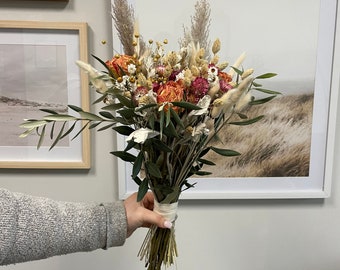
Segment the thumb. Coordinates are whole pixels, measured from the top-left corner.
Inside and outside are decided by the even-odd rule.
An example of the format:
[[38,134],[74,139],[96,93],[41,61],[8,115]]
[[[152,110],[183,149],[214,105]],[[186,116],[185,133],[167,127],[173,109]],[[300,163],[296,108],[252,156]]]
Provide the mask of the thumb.
[[172,227],[172,223],[160,215],[150,210],[144,208],[143,211],[143,220],[145,224],[152,224],[157,226],[161,228],[166,228],[170,229]]

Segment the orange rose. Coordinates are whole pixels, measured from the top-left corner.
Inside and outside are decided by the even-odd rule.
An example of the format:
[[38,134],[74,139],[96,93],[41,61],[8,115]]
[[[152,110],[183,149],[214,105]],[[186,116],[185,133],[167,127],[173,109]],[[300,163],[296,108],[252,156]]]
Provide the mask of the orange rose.
[[[162,104],[166,102],[176,102],[183,101],[184,92],[184,88],[182,84],[174,81],[168,81],[167,83],[160,85],[159,90],[158,88],[157,102],[158,104]],[[180,108],[176,107],[173,107],[174,110],[178,112]],[[167,110],[167,104],[164,109]]]
[[116,79],[117,78],[120,77],[128,73],[128,65],[131,64],[135,64],[135,62],[134,58],[128,55],[121,55],[113,57],[111,60],[106,61],[106,64],[107,66],[114,75]]

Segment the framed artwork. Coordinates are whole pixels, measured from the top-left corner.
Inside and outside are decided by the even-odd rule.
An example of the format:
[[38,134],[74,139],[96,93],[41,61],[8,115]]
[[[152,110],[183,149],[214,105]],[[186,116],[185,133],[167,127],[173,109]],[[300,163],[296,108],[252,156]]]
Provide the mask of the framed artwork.
[[[254,115],[265,114],[265,120],[250,126],[234,128],[229,126],[220,133],[220,141],[215,142],[221,146],[241,152],[241,157],[223,158],[211,155],[207,159],[215,162],[217,166],[206,168],[212,172],[212,176],[189,179],[191,184],[196,183],[194,188],[189,189],[181,194],[181,199],[223,199],[296,198],[325,198],[330,196],[333,161],[333,154],[336,114],[337,89],[332,86],[332,72],[337,4],[337,0],[305,0],[297,2],[293,0],[277,2],[266,0],[241,2],[212,0],[208,1],[210,8],[210,37],[212,42],[218,37],[221,41],[220,60],[233,62],[242,52],[246,51],[245,68],[253,67],[257,75],[273,71],[279,75],[263,83],[265,88],[279,91],[283,94],[263,106],[255,111]],[[175,0],[167,3],[151,0],[146,2],[136,0],[129,2],[134,9],[135,17],[139,19],[139,30],[144,39],[159,41],[168,40],[166,50],[178,50],[178,46],[183,30],[190,26],[196,0],[184,1]],[[138,189],[131,177],[131,167],[119,160],[119,192],[121,199]],[[123,51],[113,25],[113,45],[115,51]],[[125,143],[123,136],[118,138],[118,146],[123,148]],[[172,7],[177,5],[182,7],[175,12]],[[171,13],[161,12],[171,8]],[[146,16],[152,10],[152,16]]]
[[[25,130],[18,126],[26,119],[39,119],[47,114],[38,109],[51,109],[59,112],[72,113],[68,108],[67,104],[74,104],[88,110],[89,106],[88,79],[86,75],[81,72],[75,62],[77,60],[87,61],[87,24],[71,22],[5,21],[0,21],[0,124],[2,128],[0,134],[0,168],[54,168],[58,169],[85,168],[90,168],[90,155],[89,132],[85,130],[77,140],[71,140],[72,134],[51,151],[49,150],[52,140],[46,135],[43,145],[37,150],[38,136],[34,134],[24,138],[18,137]],[[79,123],[77,131],[82,127]]]

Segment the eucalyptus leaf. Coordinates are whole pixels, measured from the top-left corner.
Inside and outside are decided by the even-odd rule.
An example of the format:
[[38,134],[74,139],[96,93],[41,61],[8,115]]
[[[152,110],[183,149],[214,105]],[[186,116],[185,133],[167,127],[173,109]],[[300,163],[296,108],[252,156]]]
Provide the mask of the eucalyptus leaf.
[[92,54],[91,53],[92,57],[93,57],[105,67],[107,71],[110,75],[113,79],[115,77],[114,75],[108,67],[105,62],[98,57]]
[[169,125],[163,130],[164,134],[169,137],[178,137],[178,135],[176,129],[171,121],[170,121]]
[[72,126],[69,128],[67,132],[65,132],[61,138],[62,139],[68,135],[73,131],[75,126],[77,122],[74,122]]
[[203,149],[199,155],[200,158],[207,154],[209,152],[210,148],[211,147],[206,147],[208,148]]
[[50,132],[50,139],[52,140],[54,137],[54,133],[56,122],[53,122],[52,125]]
[[262,115],[257,117],[244,121],[235,122],[231,122],[228,124],[233,125],[244,126],[252,124],[257,122],[264,118],[264,115]]
[[184,125],[180,118],[175,110],[171,109],[173,108],[171,106],[170,109],[169,109],[171,113],[171,114],[173,117],[175,121],[178,125],[184,129]]
[[106,125],[98,129],[98,131],[102,131],[110,128],[114,126],[116,123],[113,123]]
[[51,114],[59,114],[55,111],[50,109],[39,109],[40,111]]
[[134,119],[132,118],[136,117],[136,115],[134,109],[129,108],[127,109],[122,109],[116,112],[119,113],[123,118],[128,119]]
[[148,124],[150,128],[150,129],[154,130],[155,128],[155,117],[153,114],[149,117],[148,122]]
[[194,174],[201,176],[211,175],[213,173],[206,171],[195,171]]
[[50,147],[49,150],[53,149],[57,144],[60,140],[62,135],[63,135],[63,133],[65,126],[67,122],[64,122],[56,138]]
[[139,202],[143,199],[149,188],[148,185],[148,181],[146,177],[139,186],[137,196],[137,201]]
[[125,146],[124,151],[126,151],[126,152],[133,148],[139,149],[138,148],[139,144],[135,142],[132,140],[130,141],[128,141],[126,147]]
[[188,102],[172,102],[173,105],[179,107],[190,110],[198,110],[202,109],[202,108],[198,106]]
[[204,163],[203,164],[212,166],[217,165],[213,162],[205,159],[200,158],[199,157],[198,162]]
[[122,103],[125,107],[132,108],[134,108],[134,106],[131,100],[132,99],[130,99],[126,97],[121,95],[117,95],[117,98],[121,104]]
[[267,73],[260,75],[254,78],[257,79],[264,79],[271,78],[275,76],[277,76],[277,74],[275,73]]
[[280,92],[267,89],[259,88],[260,87],[256,87],[252,89],[268,94],[273,95],[281,95],[282,93]]
[[93,122],[95,123],[91,123],[89,126],[89,129],[93,129],[97,127],[97,126],[101,124],[101,122]]
[[37,149],[41,149],[40,148],[43,142],[45,136],[45,132],[46,126],[47,125],[43,126],[41,134],[37,145]]
[[118,126],[111,128],[120,134],[125,136],[129,136],[131,133],[135,131],[134,129],[129,126]]
[[135,110],[136,112],[140,112],[147,109],[152,108],[157,106],[157,104],[155,103],[150,103],[152,104],[147,104],[142,106]]
[[251,101],[249,104],[250,105],[258,105],[263,104],[270,101],[271,100],[277,96],[269,96],[269,97],[261,99]]
[[79,112],[83,111],[83,109],[77,106],[73,105],[68,105],[68,107],[77,112]]
[[31,121],[30,121],[20,124],[19,127],[29,129],[31,129],[46,125],[48,122],[44,120],[33,120]]
[[83,111],[80,111],[79,113],[82,119],[84,119],[92,121],[102,121],[104,120],[100,117],[92,113]]
[[126,162],[135,162],[136,158],[137,157],[127,152],[123,151],[114,151],[110,152],[110,153]]
[[20,138],[24,138],[28,136],[30,134],[35,130],[35,128],[31,128],[29,129],[28,129],[19,135]]
[[49,121],[63,121],[61,122],[68,121],[72,121],[77,120],[77,118],[73,116],[65,114],[51,114],[53,115],[48,115],[43,117],[44,120]]
[[244,71],[232,66],[231,67],[239,76],[243,76],[242,75]]
[[164,121],[165,115],[164,110],[161,110],[160,113],[160,121],[159,119],[160,125],[160,137],[162,138],[163,133]]
[[162,178],[161,172],[160,171],[156,164],[152,163],[151,161],[147,161],[145,164],[147,173],[148,173],[153,176],[158,178]]
[[132,178],[137,185],[139,186],[142,182],[142,180],[137,176],[133,178]]
[[79,130],[77,134],[73,136],[73,138],[71,140],[75,139],[77,137],[86,129],[90,122],[88,122],[84,125],[83,126],[83,127]]
[[166,115],[166,122],[165,126],[167,127],[169,124],[171,120],[171,115],[170,110],[167,110]]
[[96,104],[101,103],[106,97],[107,99],[107,94],[106,93],[104,94],[94,101],[92,104]]
[[143,161],[144,156],[143,155],[142,150],[137,156],[137,157],[133,165],[132,174],[132,178],[136,177],[139,173],[142,167]]
[[124,105],[120,103],[115,103],[113,104],[112,104],[105,106],[102,108],[103,110],[112,111],[116,111],[120,109],[124,108]]
[[162,141],[158,139],[155,138],[151,140],[153,145],[154,145],[155,148],[161,151],[166,152],[172,152],[173,150],[166,144]]
[[212,146],[209,148],[218,154],[222,155],[223,156],[239,156],[240,154],[240,153],[233,150],[225,149],[217,148]]

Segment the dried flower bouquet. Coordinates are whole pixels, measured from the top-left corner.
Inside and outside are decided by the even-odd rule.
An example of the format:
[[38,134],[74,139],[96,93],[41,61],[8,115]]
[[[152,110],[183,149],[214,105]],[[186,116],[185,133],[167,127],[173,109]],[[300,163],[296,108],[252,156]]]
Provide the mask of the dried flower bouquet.
[[[27,129],[22,135],[24,137],[36,130],[40,136],[38,147],[40,147],[45,133],[45,127],[60,122],[77,122],[82,120],[85,124],[75,137],[85,128],[113,131],[126,136],[126,146],[123,150],[110,152],[115,156],[133,165],[131,177],[138,185],[138,200],[141,200],[149,189],[155,194],[155,211],[165,216],[174,224],[177,217],[177,207],[181,192],[195,186],[187,181],[193,175],[209,175],[204,169],[215,164],[203,157],[211,150],[220,155],[228,157],[240,155],[236,150],[215,148],[211,142],[224,125],[238,125],[245,126],[263,119],[262,115],[249,119],[242,113],[244,108],[268,102],[280,93],[262,88],[258,81],[275,76],[272,72],[253,77],[254,69],[242,69],[242,63],[246,55],[242,54],[231,67],[225,62],[219,62],[220,40],[216,39],[210,47],[207,38],[210,10],[208,3],[203,0],[197,2],[195,15],[192,20],[191,31],[187,30],[178,51],[166,51],[167,40],[160,42],[150,41],[145,43],[136,29],[132,6],[129,7],[126,0],[114,0],[113,19],[125,52],[105,62],[94,56],[104,67],[106,71],[99,71],[87,63],[77,61],[81,69],[88,73],[92,87],[99,93],[100,97],[94,103],[106,103],[97,115],[72,105],[68,107],[80,115],[60,114],[51,110],[43,110],[49,114],[39,120],[29,119],[20,126]],[[138,255],[145,261],[148,270],[157,270],[174,264],[177,251],[174,225],[171,230],[151,227]],[[68,129],[61,128],[51,148],[74,129],[74,124]],[[267,96],[255,100],[253,91],[258,91]]]

